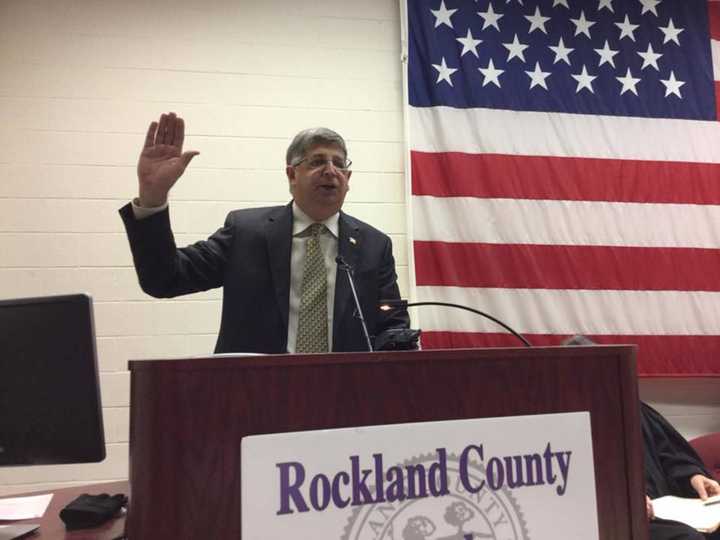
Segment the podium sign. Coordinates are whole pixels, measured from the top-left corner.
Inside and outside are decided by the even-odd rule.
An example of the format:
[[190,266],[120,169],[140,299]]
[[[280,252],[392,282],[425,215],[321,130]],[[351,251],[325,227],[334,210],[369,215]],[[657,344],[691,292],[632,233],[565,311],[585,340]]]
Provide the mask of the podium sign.
[[244,437],[241,444],[242,537],[249,539],[284,540],[288,538],[335,538],[345,540],[456,539],[499,538],[510,540],[552,538],[556,540],[599,539],[593,454],[589,412],[568,413],[400,424],[251,436]]

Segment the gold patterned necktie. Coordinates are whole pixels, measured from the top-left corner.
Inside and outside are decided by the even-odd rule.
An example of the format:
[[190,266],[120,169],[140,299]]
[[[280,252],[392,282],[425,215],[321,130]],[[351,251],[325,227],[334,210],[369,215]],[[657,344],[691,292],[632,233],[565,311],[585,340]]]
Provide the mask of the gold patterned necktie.
[[308,228],[310,235],[306,243],[306,249],[302,282],[297,334],[296,353],[302,353],[328,352],[327,284],[327,274],[324,259],[319,240],[320,235],[325,227],[323,224],[315,223]]

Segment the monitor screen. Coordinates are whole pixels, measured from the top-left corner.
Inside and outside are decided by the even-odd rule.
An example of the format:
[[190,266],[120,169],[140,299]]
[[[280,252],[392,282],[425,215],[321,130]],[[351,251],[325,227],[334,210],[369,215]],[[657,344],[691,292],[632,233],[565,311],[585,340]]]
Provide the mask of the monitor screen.
[[105,446],[95,344],[92,302],[90,296],[78,294],[10,300],[0,300],[0,466],[96,462],[105,459]]

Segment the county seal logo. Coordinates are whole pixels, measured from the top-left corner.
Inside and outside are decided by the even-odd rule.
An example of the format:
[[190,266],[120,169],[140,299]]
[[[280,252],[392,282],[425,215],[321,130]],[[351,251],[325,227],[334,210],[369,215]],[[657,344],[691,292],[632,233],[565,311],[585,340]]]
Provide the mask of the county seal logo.
[[[447,469],[450,494],[440,497],[430,497],[362,505],[354,508],[340,540],[472,540],[479,539],[502,540],[530,540],[522,512],[508,487],[497,490],[483,489],[475,494],[467,492],[464,488],[459,475],[458,456],[448,454]],[[470,462],[467,473],[477,486],[485,477],[485,468],[474,462]],[[413,465],[433,462],[434,455],[425,455],[405,461],[402,465]]]

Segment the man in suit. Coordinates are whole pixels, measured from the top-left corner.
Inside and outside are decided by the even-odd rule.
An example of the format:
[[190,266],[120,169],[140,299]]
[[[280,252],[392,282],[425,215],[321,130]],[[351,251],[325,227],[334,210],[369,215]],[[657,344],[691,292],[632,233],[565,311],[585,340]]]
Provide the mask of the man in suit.
[[378,309],[379,300],[400,298],[390,239],[385,234],[341,211],[351,175],[345,142],[340,135],[326,128],[305,129],[294,138],[286,153],[286,174],[293,199],[288,205],[232,211],[227,217],[224,226],[206,240],[178,249],[171,231],[168,208],[168,193],[198,151],[183,151],[184,122],[172,112],[150,124],[138,164],[139,196],[120,210],[126,229],[142,290],[155,297],[171,297],[223,286],[222,319],[215,352],[256,352],[260,353],[362,351],[368,348],[355,308],[347,275],[338,269],[335,259],[339,256],[353,269],[357,292],[370,335],[375,335],[392,328],[407,328],[409,321],[406,311],[385,314]]

